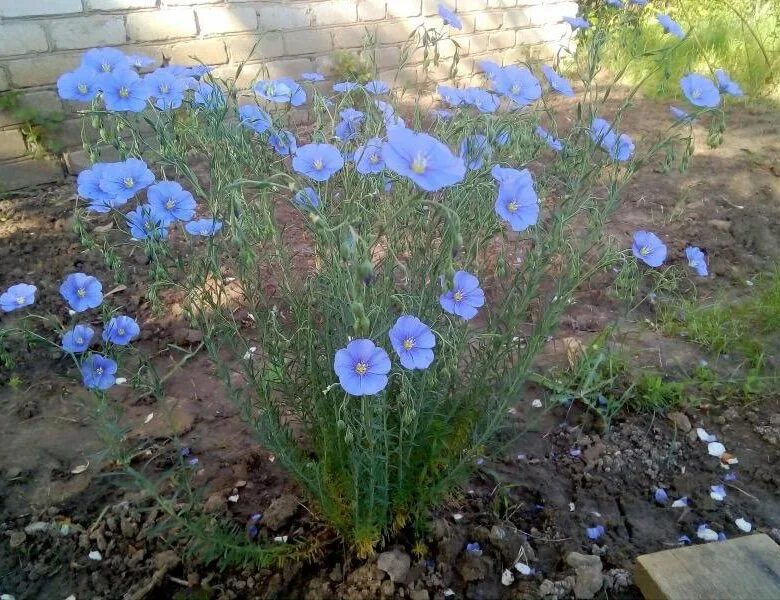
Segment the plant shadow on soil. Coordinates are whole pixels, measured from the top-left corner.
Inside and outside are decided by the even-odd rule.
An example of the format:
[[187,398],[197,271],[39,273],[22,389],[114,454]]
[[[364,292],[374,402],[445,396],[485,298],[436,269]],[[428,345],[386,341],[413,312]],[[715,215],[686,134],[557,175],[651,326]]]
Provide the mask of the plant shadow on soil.
[[[0,405],[3,409],[0,493],[4,504],[0,544],[0,591],[20,599],[49,597],[140,598],[370,597],[393,596],[442,598],[449,587],[460,597],[480,598],[552,596],[567,597],[577,582],[565,558],[572,551],[600,556],[608,598],[638,596],[629,574],[636,555],[676,546],[682,533],[693,538],[700,522],[729,536],[741,534],[733,522],[741,516],[777,538],[780,401],[776,394],[742,406],[727,402],[683,406],[673,421],[660,414],[619,413],[606,432],[602,421],[579,404],[552,404],[549,391],[530,384],[508,417],[507,446],[479,469],[466,487],[433,513],[424,555],[412,556],[410,572],[394,585],[373,562],[357,562],[291,497],[299,493],[265,449],[254,442],[204,357],[197,356],[166,382],[166,407],[142,400],[127,386],[114,392],[126,411],[126,424],[144,452],[138,459],[152,473],[166,469],[180,444],[200,459],[195,481],[207,508],[243,526],[252,513],[265,513],[278,498],[287,498],[289,516],[270,526],[261,520],[259,538],[326,539],[316,560],[272,569],[234,568],[221,572],[181,556],[182,547],[157,530],[162,516],[140,495],[122,487],[100,459],[100,442],[91,419],[90,399],[57,355],[32,353],[0,378]],[[771,158],[780,155],[778,110],[741,107],[733,111],[725,145],[716,151],[699,146],[688,174],[641,172],[624,192],[622,205],[608,230],[625,247],[634,229],[653,229],[668,243],[673,262],[680,262],[684,245],[692,242],[709,249],[713,277],[697,285],[700,297],[739,297],[750,292],[744,283],[780,260],[780,165]],[[33,281],[43,290],[37,307],[57,315],[63,310],[54,291],[64,273],[81,270],[111,281],[111,275],[96,252],[82,252],[71,227],[73,190],[70,184],[0,201],[0,289],[17,281]],[[632,317],[620,342],[634,372],[652,368],[669,380],[693,371],[702,359],[719,364],[699,347],[643,324],[654,316],[651,307],[643,306]],[[566,338],[587,344],[614,321],[617,308],[601,281],[585,286],[536,364],[540,373],[565,366]],[[113,297],[130,314],[143,315],[143,345],[162,371],[182,356],[167,344],[193,348],[198,336],[175,318],[152,317],[139,289],[129,285]],[[642,99],[621,125],[639,136],[666,114],[666,105]],[[726,472],[695,435],[697,425],[718,436],[740,463]],[[664,487],[672,498],[689,497],[688,508],[674,509],[653,503],[654,488]],[[124,262],[127,282],[141,280],[146,270],[144,258],[134,255]],[[709,486],[721,483],[726,473],[737,473],[724,503],[710,499]],[[515,584],[505,587],[500,582],[502,571],[520,561],[535,569],[530,577],[514,572]],[[602,539],[590,541],[584,531],[595,524],[606,527]],[[465,553],[466,543],[479,542],[482,556]],[[401,535],[397,540],[406,554],[411,540]],[[547,401],[544,410],[530,405],[534,397]],[[100,562],[87,558],[94,549],[102,553]],[[71,532],[60,536],[63,523]]]

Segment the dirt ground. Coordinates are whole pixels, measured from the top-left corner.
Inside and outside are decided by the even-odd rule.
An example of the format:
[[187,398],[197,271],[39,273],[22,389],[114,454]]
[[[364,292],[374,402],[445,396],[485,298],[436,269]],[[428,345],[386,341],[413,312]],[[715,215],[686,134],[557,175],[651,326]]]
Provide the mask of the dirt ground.
[[[604,584],[598,598],[638,598],[630,573],[636,555],[675,546],[682,534],[696,541],[696,528],[703,523],[729,537],[743,534],[734,523],[740,517],[780,541],[780,472],[780,395],[757,404],[691,406],[671,416],[621,414],[608,433],[578,405],[535,408],[532,399],[546,400],[546,391],[530,386],[508,417],[518,436],[502,455],[486,462],[462,493],[435,513],[426,556],[416,557],[402,544],[378,560],[355,561],[331,538],[315,560],[278,569],[231,569],[223,572],[189,559],[180,543],[170,541],[158,530],[162,517],[149,498],[125,485],[100,458],[101,443],[91,417],[91,402],[66,364],[54,354],[23,361],[24,370],[0,371],[0,499],[0,592],[17,598],[299,598],[487,598],[568,597],[587,588],[589,577]],[[689,242],[708,249],[713,276],[697,286],[701,295],[750,293],[745,283],[780,260],[780,110],[742,105],[731,110],[725,144],[716,150],[706,148],[702,130],[690,170],[684,174],[644,170],[632,181],[608,230],[627,248],[632,231],[642,228],[660,233],[676,262]],[[148,405],[125,386],[115,392],[127,410],[128,434],[147,444],[143,460],[162,469],[174,450],[168,442],[171,427],[198,461],[195,478],[209,511],[228,514],[242,528],[252,513],[276,514],[277,522],[260,521],[260,540],[287,535],[289,542],[322,533],[296,490],[267,452],[252,440],[205,358],[197,356],[166,382],[167,406]],[[83,250],[71,227],[75,187],[69,183],[0,200],[0,289],[18,281],[34,281],[39,288],[56,289],[63,273],[81,271],[109,278],[100,256]],[[644,325],[642,312],[630,318],[623,342],[638,362],[670,374],[689,371],[707,354],[682,340],[666,338]],[[600,285],[584,289],[539,360],[540,369],[565,363],[565,338],[589,339],[614,319],[614,308]],[[170,318],[144,324],[142,343],[162,369],[182,356],[166,345],[193,346],[198,335]],[[642,99],[621,126],[637,137],[667,118],[667,105]],[[727,471],[697,437],[696,426],[716,435],[740,461]],[[147,310],[139,292],[131,286],[114,295],[134,315]],[[655,487],[665,488],[671,500],[688,497],[688,507],[674,508],[653,501]],[[142,256],[125,262],[129,283],[145,272]],[[501,584],[502,571],[527,563],[530,574],[514,571],[511,585]],[[36,308],[56,314],[62,310],[51,293]],[[710,486],[723,483],[729,495],[721,502],[710,498]],[[590,541],[585,528],[603,525],[604,536]],[[481,554],[465,551],[466,543],[480,543]],[[21,378],[19,386],[8,385],[12,375]]]

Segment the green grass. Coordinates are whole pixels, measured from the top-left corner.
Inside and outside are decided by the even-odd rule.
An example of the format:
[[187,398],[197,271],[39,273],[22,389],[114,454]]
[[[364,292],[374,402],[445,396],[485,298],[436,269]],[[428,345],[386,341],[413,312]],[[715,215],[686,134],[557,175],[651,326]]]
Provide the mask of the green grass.
[[[742,87],[749,98],[764,97],[780,101],[780,3],[775,0],[677,0],[655,5],[653,10],[645,10],[641,18],[618,24],[622,35],[613,35],[606,52],[605,65],[615,72],[631,58],[635,58],[626,73],[629,82],[637,83],[657,67],[656,59],[647,53],[658,48],[677,44],[678,40],[665,34],[655,18],[657,12],[666,12],[680,24],[689,37],[671,52],[658,72],[648,78],[642,89],[646,94],[664,97],[675,97],[679,95],[677,83],[682,74],[692,71],[708,74],[719,68],[725,69]],[[606,13],[599,9],[599,15],[614,17],[614,13]]]
[[759,368],[764,364],[766,354],[778,349],[771,346],[780,331],[780,266],[757,278],[751,290],[739,299],[728,301],[719,300],[704,304],[696,299],[677,299],[672,303],[660,306],[659,323],[663,332],[669,335],[680,335],[716,354],[736,354],[746,359],[751,368]]

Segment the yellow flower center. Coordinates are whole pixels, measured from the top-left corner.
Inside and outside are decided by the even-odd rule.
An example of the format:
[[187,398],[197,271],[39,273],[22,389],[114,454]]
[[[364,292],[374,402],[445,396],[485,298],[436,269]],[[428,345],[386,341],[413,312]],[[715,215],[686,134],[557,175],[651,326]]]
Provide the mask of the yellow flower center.
[[88,91],[88,87],[85,83],[81,83],[77,85],[78,92],[82,94],[86,94]]
[[640,249],[640,255],[645,256],[649,255],[650,253],[650,249],[646,246],[642,246]]
[[20,295],[16,299],[16,303],[21,306],[22,305],[24,305],[26,301],[25,297]]
[[454,294],[454,299],[456,302],[460,302],[463,300],[464,296],[463,292],[461,290],[457,290]]
[[82,344],[84,343],[84,339],[81,337],[77,337],[76,340],[77,344]]
[[175,201],[171,198],[169,199],[168,199],[165,205],[168,210],[169,208],[169,210],[175,207]]
[[427,165],[427,158],[421,154],[418,153],[414,159],[411,166],[412,170],[417,174],[422,174],[426,171]]
[[363,375],[367,372],[368,368],[368,366],[365,362],[361,361],[356,364],[355,368],[355,372],[359,375]]
[[120,328],[117,333],[119,334],[117,335],[124,336],[125,334],[125,330],[124,328]]
[[83,298],[86,296],[86,290],[83,288],[78,288],[76,292],[76,293],[78,297]]
[[101,367],[99,367],[95,369],[95,374],[99,376],[103,374],[103,368]]
[[378,155],[375,153],[370,155],[369,160],[371,163],[372,164],[378,164],[380,159]]
[[513,84],[511,88],[511,93],[517,95],[515,94],[519,94],[520,90],[521,89],[519,84]]
[[415,340],[412,338],[408,338],[404,340],[402,344],[405,350],[411,350],[415,345]]
[[691,96],[696,99],[700,98],[702,94],[701,90],[698,88],[694,88],[691,93]]
[[324,164],[323,163],[322,159],[316,159],[313,163],[313,165],[314,169],[318,171],[323,169]]
[[103,62],[101,66],[103,72],[104,72],[108,73],[112,71],[112,66],[111,64],[107,62]]
[[123,183],[126,188],[129,189],[133,187],[134,185],[134,178],[129,176],[123,179]]
[[511,201],[507,206],[508,211],[511,213],[515,213],[518,209],[518,205],[516,201]]
[[166,94],[169,92],[169,88],[168,84],[164,83],[162,83],[159,87],[159,89],[160,93],[165,94]]
[[124,87],[121,87],[118,93],[121,98],[125,98],[129,97],[129,92],[128,88]]

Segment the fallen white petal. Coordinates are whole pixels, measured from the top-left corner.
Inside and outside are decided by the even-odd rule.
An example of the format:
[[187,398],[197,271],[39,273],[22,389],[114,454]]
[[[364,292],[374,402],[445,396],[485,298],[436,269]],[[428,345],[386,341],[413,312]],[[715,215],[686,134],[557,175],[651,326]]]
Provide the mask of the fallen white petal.
[[288,536],[286,535],[282,536],[277,536],[274,538],[274,542],[281,543],[286,543],[288,539]]
[[699,440],[705,442],[713,442],[717,441],[717,437],[708,433],[702,428],[697,428],[696,430]]
[[120,377],[115,379],[115,384],[120,385],[127,383],[127,379],[123,377]]
[[79,465],[73,468],[71,472],[73,474],[79,474],[84,472],[88,469],[89,463]]
[[746,533],[751,532],[752,528],[752,524],[743,518],[739,518],[735,520],[736,526],[742,531]]
[[96,550],[92,550],[88,555],[88,558],[95,561],[98,561],[102,560],[102,556],[100,552]]
[[710,442],[708,445],[708,451],[709,455],[720,458],[719,457],[726,452],[726,448],[722,443],[718,442]]
[[718,537],[717,533],[711,529],[707,528],[702,528],[697,531],[697,537],[705,541],[717,541]]
[[719,502],[724,500],[726,496],[722,494],[715,490],[711,490],[710,493],[710,497],[714,500]]
[[463,514],[459,513],[454,513],[452,516],[455,521],[459,521],[459,520],[463,519]]
[[452,589],[448,588],[443,591],[443,595],[446,597],[453,596],[455,595],[455,593]]
[[687,498],[681,498],[679,499],[674,501],[671,505],[671,507],[676,507],[674,508],[681,507],[685,507],[688,505],[687,502]]
[[514,565],[514,567],[521,575],[527,576],[531,574],[532,570],[530,566],[521,562],[519,562]]
[[542,406],[542,401],[539,399],[534,399],[532,402],[532,407],[537,408],[541,408]]
[[236,494],[228,497],[228,501],[232,503],[236,503],[239,499],[239,495],[237,494]]
[[501,580],[502,585],[507,586],[511,586],[515,579],[513,574],[509,569],[505,569],[502,573]]
[[575,504],[574,502],[570,502],[569,504],[569,508],[570,512],[574,512],[575,510]]
[[149,413],[145,419],[144,423],[147,424],[154,418],[154,413]]
[[73,595],[68,596],[65,600],[76,600],[76,596],[72,594]]

